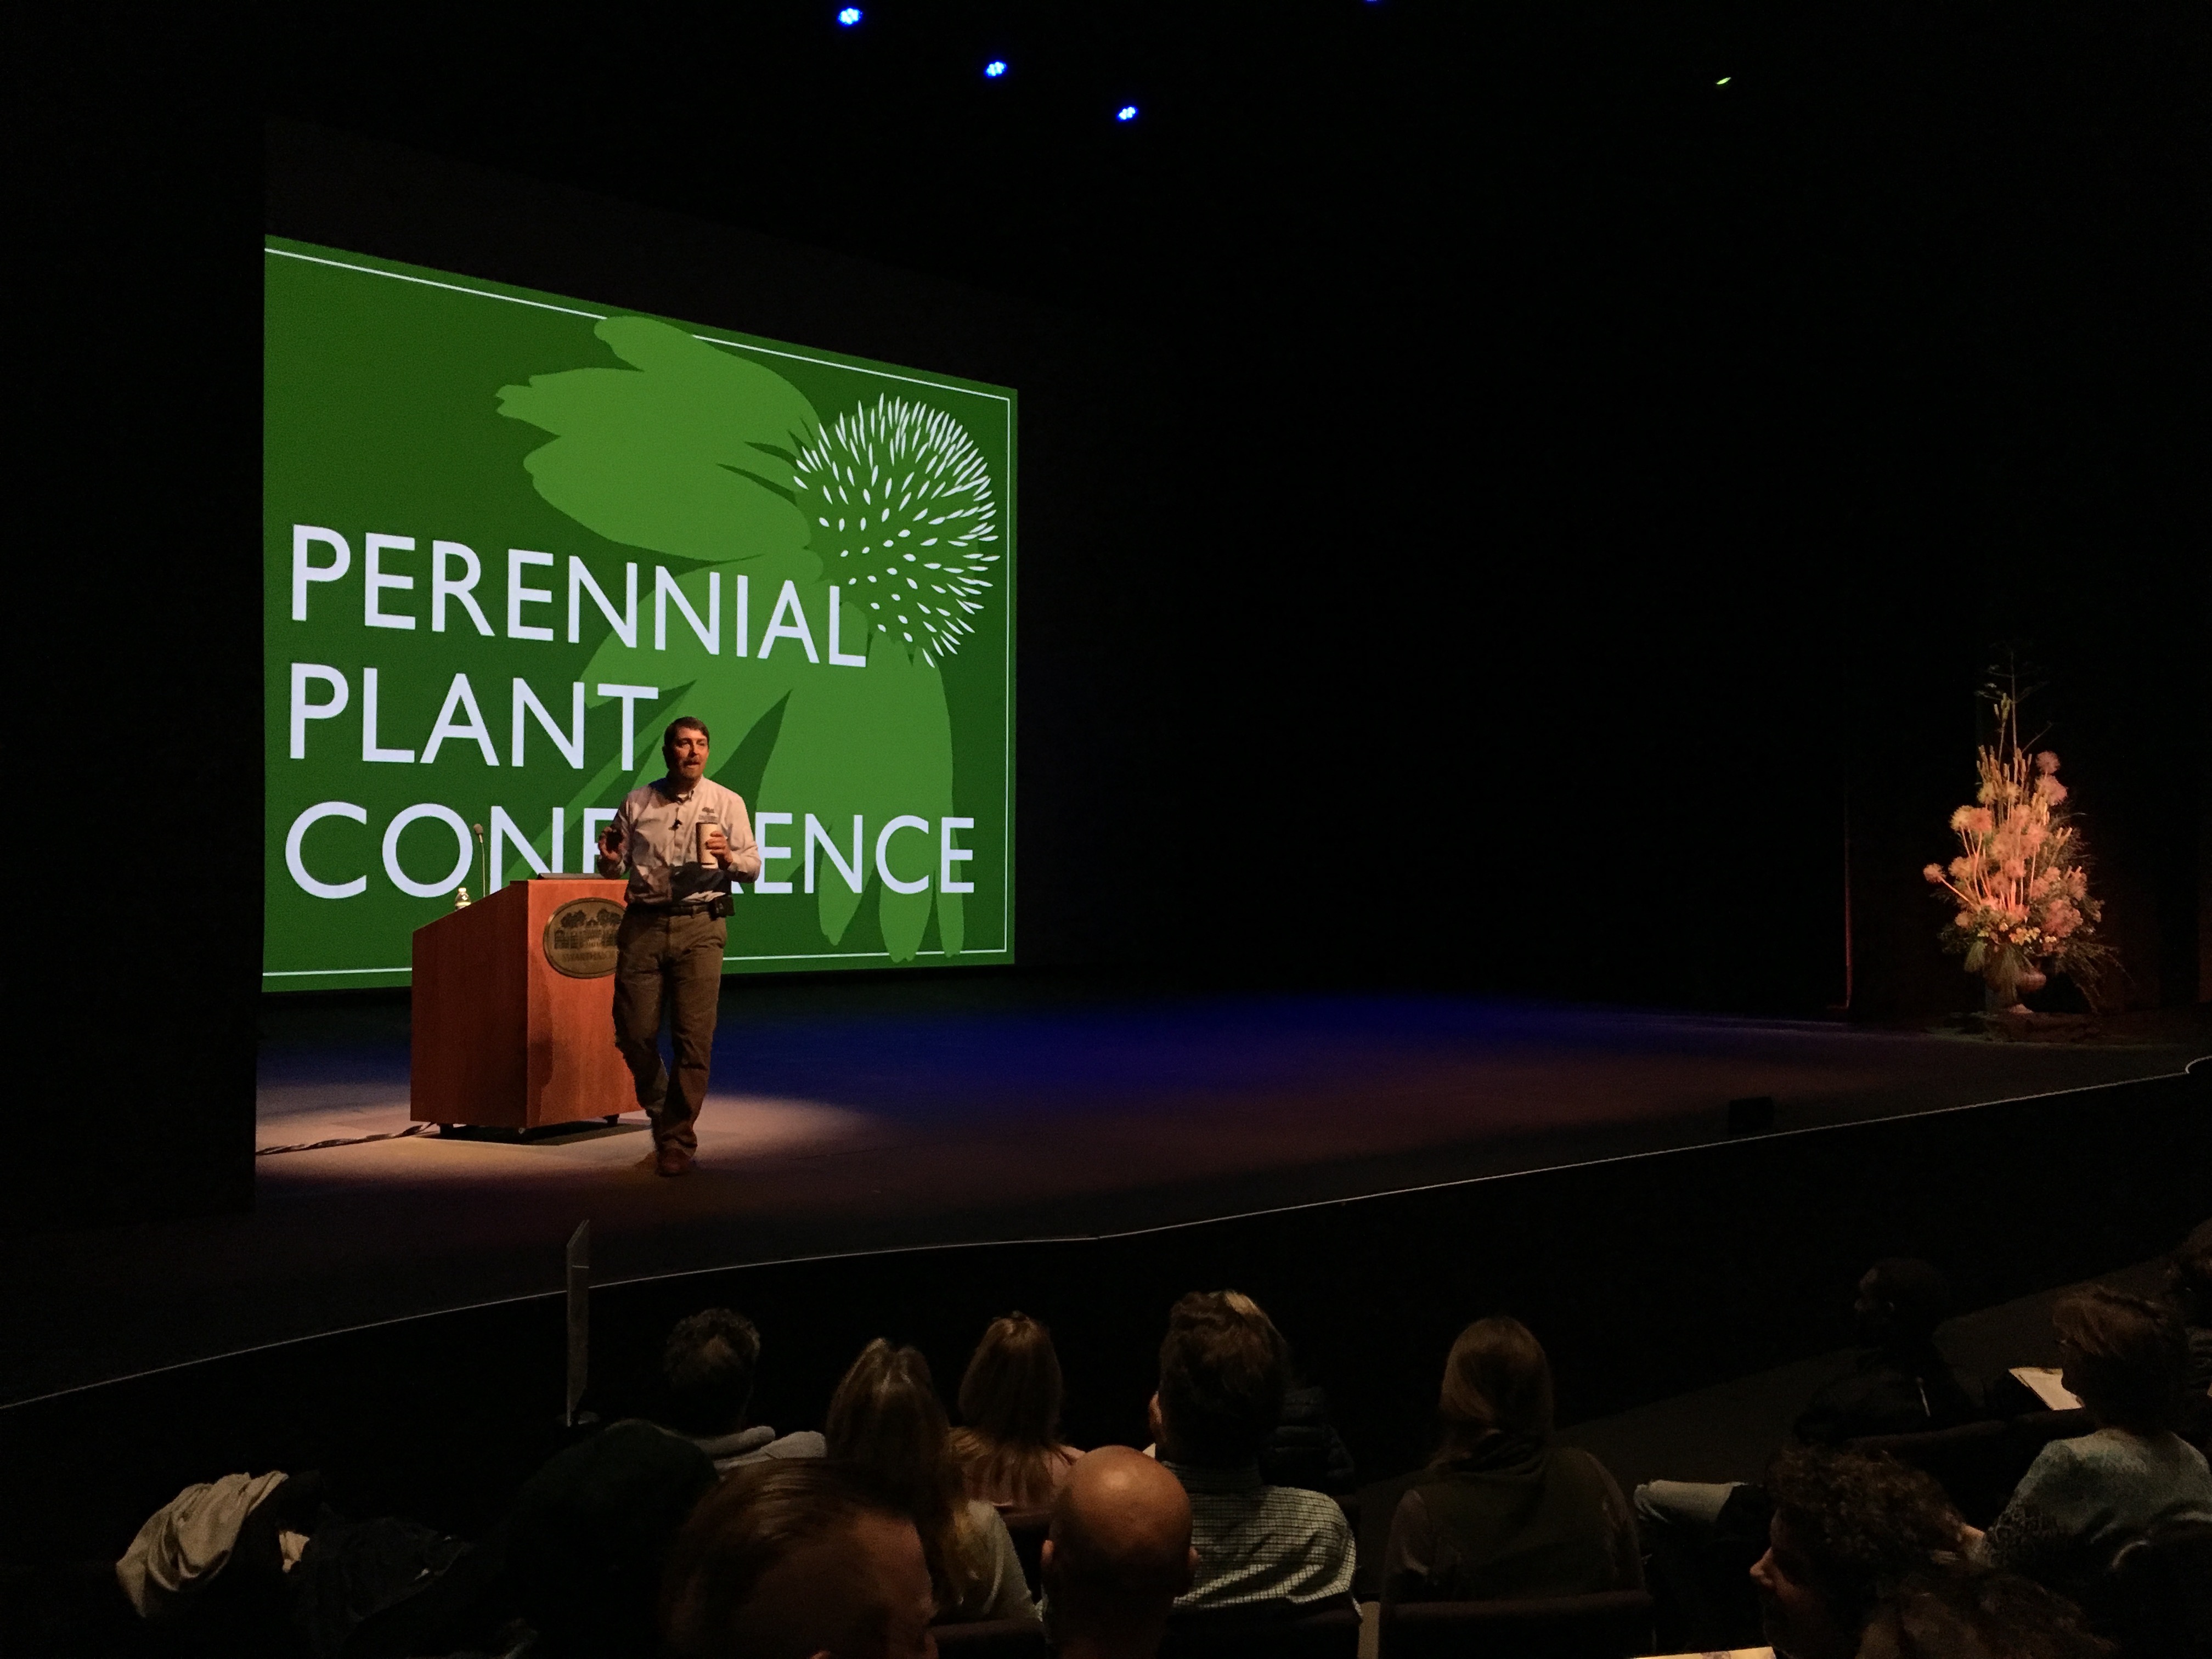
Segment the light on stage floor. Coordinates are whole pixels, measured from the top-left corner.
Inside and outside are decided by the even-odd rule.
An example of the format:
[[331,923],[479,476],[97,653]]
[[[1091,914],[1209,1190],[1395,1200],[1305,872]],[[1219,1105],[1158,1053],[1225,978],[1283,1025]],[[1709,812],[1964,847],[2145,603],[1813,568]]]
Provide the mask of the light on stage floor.
[[856,26],[862,21],[863,14],[861,8],[849,5],[842,8],[836,13],[836,21],[841,26],[849,27]]
[[1139,113],[1138,106],[1133,104],[1127,104],[1120,107],[1115,112],[1115,118],[1118,122],[1127,123],[1134,120]]
[[986,78],[996,79],[1003,77],[1007,72],[1008,65],[1005,59],[994,58],[984,64],[982,72]]

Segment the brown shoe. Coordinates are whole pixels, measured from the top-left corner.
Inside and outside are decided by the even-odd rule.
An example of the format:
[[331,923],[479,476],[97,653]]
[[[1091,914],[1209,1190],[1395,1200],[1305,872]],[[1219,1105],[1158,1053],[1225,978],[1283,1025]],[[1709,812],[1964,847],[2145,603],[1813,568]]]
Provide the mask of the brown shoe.
[[656,1170],[659,1176],[666,1177],[681,1176],[690,1172],[693,1165],[693,1155],[680,1145],[671,1143],[659,1147],[656,1155]]

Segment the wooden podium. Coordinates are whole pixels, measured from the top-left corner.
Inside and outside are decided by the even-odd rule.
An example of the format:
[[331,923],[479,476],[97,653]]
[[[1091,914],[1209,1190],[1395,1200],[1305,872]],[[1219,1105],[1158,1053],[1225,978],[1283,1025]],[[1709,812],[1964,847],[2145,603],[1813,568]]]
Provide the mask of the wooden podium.
[[411,1117],[417,1121],[517,1129],[600,1118],[636,1109],[630,1076],[615,1043],[612,1016],[614,933],[623,912],[624,884],[618,879],[577,877],[518,880],[482,901],[445,915],[415,932],[412,942]]

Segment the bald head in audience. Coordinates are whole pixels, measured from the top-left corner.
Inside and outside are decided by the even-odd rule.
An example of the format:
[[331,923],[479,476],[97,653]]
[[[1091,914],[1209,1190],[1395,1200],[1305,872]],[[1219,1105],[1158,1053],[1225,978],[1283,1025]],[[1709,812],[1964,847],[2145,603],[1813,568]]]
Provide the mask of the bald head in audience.
[[1156,1650],[1175,1599],[1190,1587],[1196,1567],[1189,1503],[1180,1480],[1154,1461],[1126,1447],[1108,1447],[1091,1451],[1075,1462],[1054,1504],[1041,1564],[1050,1620],[1059,1654],[1065,1659],[1148,1659]]

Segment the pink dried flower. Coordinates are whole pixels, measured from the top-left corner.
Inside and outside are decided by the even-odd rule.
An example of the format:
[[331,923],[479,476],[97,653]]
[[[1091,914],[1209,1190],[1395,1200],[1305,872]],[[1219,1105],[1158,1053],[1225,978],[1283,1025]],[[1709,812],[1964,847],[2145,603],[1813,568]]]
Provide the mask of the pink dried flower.
[[1954,925],[1962,931],[1971,930],[1973,921],[1972,913],[1962,910],[1956,914],[1954,919]]
[[1944,878],[1943,868],[1932,862],[1923,867],[1923,874],[1924,878],[1932,884],[1941,884]]
[[2069,791],[2055,777],[2047,774],[2037,778],[2035,787],[2037,794],[2049,805],[2057,805],[2067,799]]
[[2039,771],[2046,776],[2058,770],[2060,763],[2059,758],[2054,751],[2045,750],[2035,756],[2035,763]]

